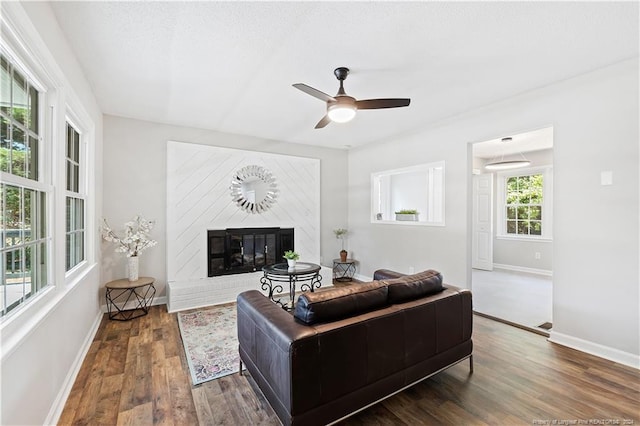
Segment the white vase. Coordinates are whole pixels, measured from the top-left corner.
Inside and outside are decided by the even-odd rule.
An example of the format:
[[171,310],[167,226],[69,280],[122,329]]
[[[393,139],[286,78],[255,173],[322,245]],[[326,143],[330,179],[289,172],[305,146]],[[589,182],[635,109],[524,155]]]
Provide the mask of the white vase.
[[296,264],[296,260],[292,259],[287,259],[288,267],[290,268],[294,268]]
[[132,256],[127,258],[128,260],[128,280],[132,282],[138,280],[139,276],[139,261],[138,256]]

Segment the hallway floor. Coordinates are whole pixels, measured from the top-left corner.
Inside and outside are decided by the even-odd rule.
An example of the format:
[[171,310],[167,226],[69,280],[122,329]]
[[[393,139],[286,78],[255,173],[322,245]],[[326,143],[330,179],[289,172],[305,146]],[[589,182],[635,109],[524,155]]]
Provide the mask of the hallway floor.
[[503,270],[487,271],[472,269],[472,284],[474,311],[531,329],[544,332],[549,330],[538,327],[545,323],[552,323],[552,278],[547,276]]

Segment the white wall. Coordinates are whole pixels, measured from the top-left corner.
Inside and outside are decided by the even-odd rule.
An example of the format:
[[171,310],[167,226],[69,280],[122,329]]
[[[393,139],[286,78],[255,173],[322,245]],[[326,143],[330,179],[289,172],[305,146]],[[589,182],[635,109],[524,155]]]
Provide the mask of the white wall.
[[[97,296],[100,279],[99,270],[94,261],[100,257],[99,245],[92,244],[94,251],[88,253],[89,264],[75,280],[64,280],[64,254],[55,256],[54,277],[55,287],[46,291],[22,309],[1,320],[1,366],[2,380],[0,425],[55,423],[60,413],[79,367],[102,317]],[[66,41],[48,4],[34,3],[2,2],[2,16],[14,26],[23,44],[57,84],[55,107],[56,128],[64,129],[65,104],[73,106],[76,113],[87,119],[85,123],[95,131],[89,151],[92,158],[100,158],[102,151],[102,116],[90,88]],[[57,203],[51,207],[55,213],[53,233],[56,237],[56,248],[62,247],[64,252],[64,200],[64,191],[54,194]],[[90,171],[88,192],[93,195],[102,193],[102,166],[99,161]],[[102,206],[99,195],[98,199],[88,204],[88,227],[93,228]],[[64,180],[59,180],[60,187],[64,188]],[[87,234],[93,234],[95,230],[88,229]],[[55,175],[58,179],[64,172]]]
[[[384,267],[406,272],[413,266],[416,270],[431,268],[440,270],[448,283],[465,287],[470,284],[470,186],[471,150],[468,144],[550,126],[554,126],[554,220],[553,263],[554,279],[552,340],[638,367],[640,350],[639,285],[639,225],[638,62],[636,58],[503,101],[430,126],[401,138],[352,150],[349,156],[349,212],[350,246],[353,256],[360,261],[363,274],[370,276],[375,269]],[[369,177],[372,172],[440,160],[446,160],[446,227],[406,227],[369,223]],[[600,186],[600,171],[613,170],[614,186]]]
[[[307,146],[200,129],[175,126],[105,115],[104,120],[104,215],[113,227],[117,228],[138,213],[157,221],[151,236],[159,241],[158,245],[142,253],[140,261],[140,274],[155,277],[158,297],[164,297],[167,278],[165,263],[167,247],[165,237],[167,228],[166,219],[166,188],[167,168],[166,147],[167,141],[186,141],[191,143],[320,159],[320,230],[322,263],[331,266],[331,259],[338,257],[340,242],[336,240],[332,230],[339,227],[346,227],[347,215],[347,151]],[[121,255],[114,253],[111,245],[103,242],[102,283],[125,276],[125,262]]]

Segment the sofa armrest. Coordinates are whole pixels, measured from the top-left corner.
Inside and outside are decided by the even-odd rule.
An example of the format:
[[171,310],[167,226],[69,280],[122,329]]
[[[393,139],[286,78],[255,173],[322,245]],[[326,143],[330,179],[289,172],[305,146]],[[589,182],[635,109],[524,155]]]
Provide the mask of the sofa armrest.
[[374,272],[373,280],[383,280],[399,278],[405,276],[406,274],[386,269],[379,269]]
[[[246,326],[259,328],[272,342],[282,350],[287,351],[293,342],[316,334],[314,329],[299,323],[294,320],[292,315],[271,301],[257,290],[251,290],[241,293],[237,298],[238,322],[238,337],[247,331],[244,327]],[[241,346],[244,342],[240,341]]]

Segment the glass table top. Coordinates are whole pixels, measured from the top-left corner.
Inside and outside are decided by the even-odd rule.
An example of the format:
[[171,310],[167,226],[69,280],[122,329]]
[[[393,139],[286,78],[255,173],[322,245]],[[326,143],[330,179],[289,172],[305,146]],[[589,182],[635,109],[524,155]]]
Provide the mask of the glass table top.
[[293,268],[289,268],[288,263],[281,263],[267,266],[263,267],[263,271],[270,274],[283,275],[295,275],[312,273],[317,272],[321,269],[320,265],[304,262],[297,262]]

